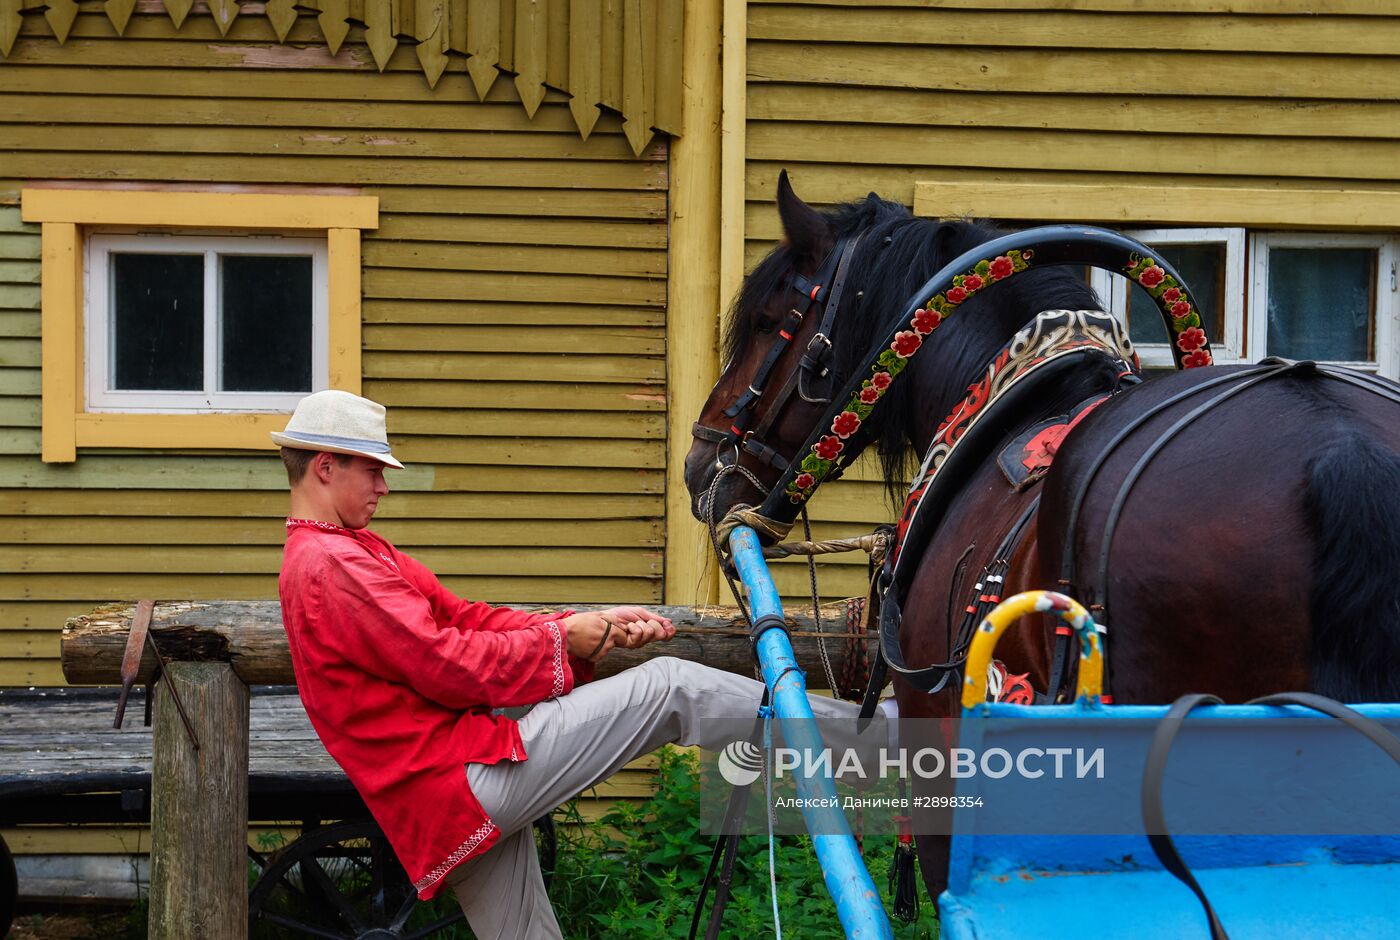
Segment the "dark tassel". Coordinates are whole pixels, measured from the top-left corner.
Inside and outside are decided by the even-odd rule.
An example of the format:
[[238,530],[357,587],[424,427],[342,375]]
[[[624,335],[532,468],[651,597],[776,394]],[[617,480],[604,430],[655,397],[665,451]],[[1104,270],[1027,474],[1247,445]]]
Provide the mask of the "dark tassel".
[[893,900],[893,915],[907,924],[917,920],[919,913],[919,898],[916,877],[916,859],[909,817],[895,817],[900,829],[898,842],[890,868],[888,888]]

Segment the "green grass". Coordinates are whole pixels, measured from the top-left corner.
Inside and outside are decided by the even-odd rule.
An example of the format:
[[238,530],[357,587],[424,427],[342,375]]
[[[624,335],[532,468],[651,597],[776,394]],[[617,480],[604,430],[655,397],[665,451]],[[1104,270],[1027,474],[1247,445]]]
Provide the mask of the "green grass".
[[[656,794],[636,807],[625,805],[591,824],[579,819],[572,805],[562,808],[559,830],[559,856],[550,893],[562,930],[570,940],[625,937],[683,938],[687,935],[695,901],[713,848],[713,837],[701,832],[700,769],[695,755],[667,748],[661,751]],[[775,846],[779,909],[785,936],[834,937],[841,935],[835,907],[825,887],[809,837],[778,836]],[[766,837],[740,837],[732,894],[725,911],[723,936],[771,937],[773,928]],[[936,939],[938,930],[931,905],[925,903],[915,924],[895,924],[895,936],[907,940]],[[872,840],[871,847],[888,842],[868,859],[875,882],[883,888],[894,844],[892,839]]]

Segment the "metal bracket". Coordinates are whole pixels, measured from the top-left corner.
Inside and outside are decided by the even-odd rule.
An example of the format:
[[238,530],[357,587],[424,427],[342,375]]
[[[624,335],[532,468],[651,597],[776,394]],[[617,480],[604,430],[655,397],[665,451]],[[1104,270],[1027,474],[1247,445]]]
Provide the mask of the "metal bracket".
[[[156,659],[156,667],[147,685],[147,694],[145,706],[145,725],[151,725],[155,685],[167,671],[165,661],[150,630],[155,601],[151,600],[139,600],[136,606],[121,665],[121,675],[122,685],[118,700],[114,728],[121,729],[130,692],[138,676],[144,647],[149,645]],[[200,750],[200,744],[173,681],[167,681],[171,696],[194,750]]]

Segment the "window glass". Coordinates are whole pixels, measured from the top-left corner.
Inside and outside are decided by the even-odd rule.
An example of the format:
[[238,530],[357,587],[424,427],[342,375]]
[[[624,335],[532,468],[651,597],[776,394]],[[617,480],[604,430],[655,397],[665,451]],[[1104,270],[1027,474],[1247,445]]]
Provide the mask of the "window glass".
[[[1222,317],[1227,259],[1225,244],[1170,244],[1153,247],[1154,254],[1175,268],[1196,300],[1204,331],[1213,346],[1223,346]],[[1136,344],[1169,342],[1165,326],[1157,304],[1142,287],[1130,283],[1128,294],[1128,322],[1130,339]]]
[[1269,249],[1267,311],[1267,354],[1290,358],[1356,362],[1375,361],[1374,316],[1377,252],[1368,248],[1292,248],[1276,247]]
[[309,392],[312,388],[312,259],[308,256],[221,255],[221,391],[248,391]]
[[115,252],[110,256],[112,311],[110,323],[114,339],[112,343],[113,388],[120,390],[199,390],[203,389],[204,259],[202,255]]

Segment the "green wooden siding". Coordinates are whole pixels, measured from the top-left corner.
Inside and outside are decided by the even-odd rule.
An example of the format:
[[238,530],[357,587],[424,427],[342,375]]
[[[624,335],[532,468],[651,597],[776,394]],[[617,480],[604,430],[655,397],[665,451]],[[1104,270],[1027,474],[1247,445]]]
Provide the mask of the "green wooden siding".
[[[605,113],[582,141],[564,95],[549,92],[532,119],[504,80],[478,103],[464,62],[455,56],[430,90],[410,47],[399,48],[379,75],[359,27],[352,28],[339,57],[311,65],[271,42],[264,23],[240,17],[225,38],[199,10],[176,32],[165,13],[142,4],[117,39],[99,4],[84,2],[65,46],[54,45],[42,13],[29,10],[11,56],[0,63],[0,685],[59,685],[58,631],[66,617],[117,597],[275,598],[287,485],[275,453],[82,451],[73,465],[44,465],[39,458],[39,229],[19,222],[18,192],[34,180],[83,180],[357,192],[380,197],[381,225],[363,240],[363,391],[388,406],[391,441],[410,469],[393,474],[375,528],[435,568],[452,591],[493,602],[660,601],[664,523],[667,150],[661,137],[636,158],[617,116]],[[316,41],[316,19],[304,13],[290,30],[289,43]]]
[[[746,263],[752,267],[782,234],[773,202],[779,169],[786,168],[799,195],[817,205],[863,197],[871,191],[913,207],[915,182],[999,182],[1194,185],[1400,192],[1400,8],[1389,2],[1305,2],[1301,0],[1181,0],[1144,4],[1123,0],[949,0],[932,5],[913,0],[777,2],[753,0],[747,6]],[[811,508],[817,531],[852,535],[895,517],[868,468],[824,489]],[[823,562],[822,592],[831,597],[864,594],[864,565],[851,558]],[[775,578],[784,595],[806,594],[806,568],[789,563],[778,566]],[[1305,219],[1312,204],[1297,194],[1295,213]]]

